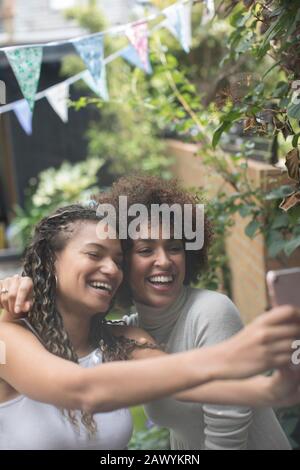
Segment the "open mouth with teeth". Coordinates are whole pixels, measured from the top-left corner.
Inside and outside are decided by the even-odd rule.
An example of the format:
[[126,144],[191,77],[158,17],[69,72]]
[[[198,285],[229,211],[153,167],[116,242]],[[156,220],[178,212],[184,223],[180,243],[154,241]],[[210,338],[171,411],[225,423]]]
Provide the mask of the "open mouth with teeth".
[[152,276],[147,279],[152,285],[157,286],[166,286],[170,285],[174,282],[175,276],[173,275],[167,275],[163,276]]
[[87,284],[90,286],[90,287],[98,291],[103,291],[111,295],[113,290],[112,286],[110,284],[103,282],[96,281],[92,281]]

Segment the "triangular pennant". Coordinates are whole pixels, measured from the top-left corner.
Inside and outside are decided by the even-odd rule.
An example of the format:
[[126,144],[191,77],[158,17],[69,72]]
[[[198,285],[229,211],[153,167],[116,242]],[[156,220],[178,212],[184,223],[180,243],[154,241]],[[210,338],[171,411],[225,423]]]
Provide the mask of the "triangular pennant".
[[103,65],[100,80],[96,83],[91,74],[89,70],[86,70],[83,75],[82,78],[90,89],[96,94],[101,97],[104,101],[109,101],[109,95],[107,87],[106,74],[106,68],[104,64]]
[[43,52],[43,48],[40,46],[35,47],[29,47],[9,49],[5,51],[8,60],[13,70],[24,97],[27,101],[32,112],[33,111],[35,102],[35,95],[37,91],[41,68]]
[[99,95],[99,89],[98,89],[96,84],[89,70],[86,70],[83,75],[82,78],[85,82],[88,87],[96,94]]
[[201,23],[203,25],[205,25],[214,18],[215,14],[215,5],[214,0],[204,0],[205,5]]
[[91,37],[87,37],[77,41],[74,41],[73,43],[80,56],[86,65],[92,76],[95,82],[98,83],[101,78],[101,74],[103,66],[104,56],[104,49],[103,40],[102,36],[93,36]]
[[104,101],[109,101],[109,95],[107,85],[106,71],[106,67],[104,66],[103,65],[101,74],[100,79],[97,84],[97,87],[98,85],[100,95]]
[[148,26],[147,22],[139,23],[138,24],[132,25],[127,29],[126,34],[133,47],[135,48],[145,71],[150,74],[151,68],[149,59],[148,36]]
[[184,4],[182,3],[173,5],[163,10],[164,15],[166,16],[166,20],[164,23],[165,27],[176,37],[181,44],[184,51],[188,53],[190,50],[192,40],[191,31],[191,3],[189,2]]
[[17,102],[16,103],[13,110],[20,124],[27,135],[31,135],[32,133],[32,119],[33,115],[30,109],[28,102],[26,100],[22,100]]
[[46,92],[46,96],[48,101],[54,110],[65,124],[68,120],[68,107],[69,89],[69,85],[65,83],[61,83],[51,88]]
[[[129,45],[129,46],[121,51],[120,56],[129,63],[134,66],[143,70],[144,71],[145,70],[144,66],[136,49],[131,45]],[[152,68],[150,62],[149,63],[148,69],[146,72],[150,74],[152,73]]]

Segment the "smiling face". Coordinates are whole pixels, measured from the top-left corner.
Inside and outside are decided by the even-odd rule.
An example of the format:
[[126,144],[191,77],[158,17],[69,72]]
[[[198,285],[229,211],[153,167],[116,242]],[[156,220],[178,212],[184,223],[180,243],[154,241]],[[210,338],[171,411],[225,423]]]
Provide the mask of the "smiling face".
[[155,308],[162,308],[167,307],[173,303],[179,295],[182,288],[185,277],[185,253],[182,241],[173,239],[167,240],[163,240],[160,232],[160,238],[157,240],[144,240],[142,239],[133,241],[133,245],[127,258],[128,281],[135,301]]
[[105,313],[109,308],[116,292],[123,278],[122,265],[123,257],[119,240],[112,239],[100,240],[97,236],[96,230],[97,222],[84,221],[84,222],[74,224],[75,228],[70,239],[63,250],[57,253],[55,266],[57,279],[57,300],[60,310],[71,312],[86,312],[92,316],[101,312]]

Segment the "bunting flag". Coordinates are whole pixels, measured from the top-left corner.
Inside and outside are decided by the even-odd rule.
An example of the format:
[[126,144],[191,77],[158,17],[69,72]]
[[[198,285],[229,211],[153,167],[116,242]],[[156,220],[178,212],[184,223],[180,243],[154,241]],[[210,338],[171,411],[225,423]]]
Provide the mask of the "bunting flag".
[[130,42],[135,49],[139,57],[144,69],[147,73],[151,73],[151,67],[149,58],[148,37],[148,26],[147,22],[142,22],[144,23],[139,23],[132,25],[127,29],[126,34]]
[[108,101],[109,99],[107,87],[106,76],[106,70],[104,60],[104,52],[103,37],[98,35],[96,36],[84,38],[79,41],[73,42],[74,45],[79,54],[86,65],[89,71],[97,89],[96,93],[102,97],[104,101]]
[[68,122],[68,107],[69,89],[69,85],[63,82],[51,88],[46,92],[46,97],[48,101],[54,110],[58,115],[64,123]]
[[28,103],[24,98],[23,100],[16,102],[14,106],[13,110],[20,124],[27,135],[31,135],[32,133],[32,119],[33,115]]
[[191,3],[189,2],[184,4],[183,3],[175,4],[167,8],[163,11],[166,17],[165,26],[176,38],[180,43],[185,52],[189,53],[190,49],[192,40],[191,29]]
[[[125,60],[132,65],[145,71],[144,67],[144,66],[136,49],[131,45],[129,45],[129,46],[121,51],[120,56]],[[153,73],[152,72],[152,67],[150,62],[149,61],[149,66],[146,72],[149,74]]]
[[80,56],[86,65],[92,76],[95,82],[98,83],[100,79],[103,66],[104,56],[104,51],[103,40],[102,36],[95,36],[93,37],[87,37],[82,39],[78,41],[74,41],[73,43]]
[[40,75],[43,53],[43,49],[40,45],[36,47],[32,47],[16,48],[5,51],[8,60],[13,70],[22,92],[29,105],[30,110],[33,111],[35,102],[35,96],[37,91]]
[[214,0],[204,0],[205,5],[204,12],[202,18],[202,25],[205,25],[214,18],[215,14],[215,5]]
[[85,82],[88,87],[96,94],[99,95],[99,90],[89,70],[86,70],[82,76],[82,78]]
[[[109,100],[106,77],[106,64],[121,56],[124,60],[150,74],[152,70],[149,58],[148,23],[163,14],[165,19],[152,29],[157,30],[163,26],[168,28],[179,41],[186,52],[190,51],[191,41],[191,12],[192,0],[180,0],[180,1],[161,11],[140,21],[115,27],[104,32],[70,40],[46,43],[41,45],[29,45],[17,47],[8,47],[0,48],[5,53],[17,80],[25,100],[18,101],[0,106],[0,114],[10,111],[14,111],[22,127],[28,135],[32,133],[32,115],[36,101],[46,97],[52,107],[64,122],[68,122],[68,95],[69,87],[78,80],[83,79],[92,90],[105,101]],[[88,69],[69,78],[60,84],[45,90],[37,92],[41,68],[44,47],[52,47],[71,42]],[[126,35],[130,43],[125,49],[114,53],[104,59],[104,46],[103,39],[105,35],[110,33],[115,34],[122,33]],[[214,0],[203,0],[205,4],[205,10],[211,17],[215,12],[215,5]]]
[[106,69],[107,68],[103,67],[100,80],[97,84],[91,74],[89,70],[86,70],[81,77],[92,91],[99,96],[105,101],[109,101],[109,96],[107,87],[106,76]]

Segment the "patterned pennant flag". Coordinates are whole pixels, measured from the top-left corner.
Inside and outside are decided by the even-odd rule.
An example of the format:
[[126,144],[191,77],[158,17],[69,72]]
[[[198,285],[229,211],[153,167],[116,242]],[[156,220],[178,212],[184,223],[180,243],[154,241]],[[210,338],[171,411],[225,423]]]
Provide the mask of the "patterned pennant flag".
[[24,100],[18,101],[15,105],[13,110],[20,124],[27,135],[31,135],[32,133],[32,121],[33,115],[28,103],[25,99]]
[[[144,66],[136,49],[131,45],[129,45],[129,46],[121,51],[120,55],[121,57],[132,65],[143,70],[144,72]],[[149,61],[149,66],[147,70],[145,71],[149,74],[153,73],[152,72],[152,69],[151,64]]]
[[176,37],[181,44],[184,51],[188,53],[190,50],[192,40],[191,29],[191,3],[189,2],[184,4],[182,3],[173,5],[163,10],[163,12],[167,19],[165,23],[166,28]]
[[65,83],[62,83],[50,88],[46,93],[46,98],[47,96],[48,101],[54,110],[58,115],[64,123],[68,122],[68,107],[69,89],[69,85]]
[[105,66],[103,66],[100,79],[97,84],[91,74],[89,70],[84,71],[83,79],[87,85],[93,92],[99,96],[105,101],[109,101],[109,95],[107,87],[106,76],[106,70]]
[[35,101],[35,95],[37,91],[40,75],[43,52],[43,48],[39,46],[33,47],[16,48],[5,51],[8,60],[13,70],[24,97],[27,101],[32,112],[33,112]]
[[98,83],[101,78],[102,68],[103,70],[104,53],[104,49],[103,40],[102,36],[92,36],[94,37],[89,37],[73,42],[74,45],[80,56],[86,65],[92,76],[95,82]]
[[127,29],[126,34],[130,42],[137,52],[144,69],[147,73],[151,73],[151,67],[149,59],[148,35],[148,24],[145,22],[141,23],[131,26]]

